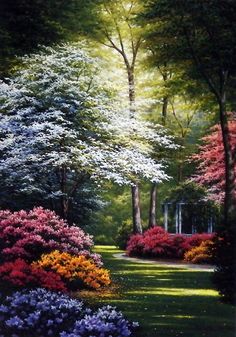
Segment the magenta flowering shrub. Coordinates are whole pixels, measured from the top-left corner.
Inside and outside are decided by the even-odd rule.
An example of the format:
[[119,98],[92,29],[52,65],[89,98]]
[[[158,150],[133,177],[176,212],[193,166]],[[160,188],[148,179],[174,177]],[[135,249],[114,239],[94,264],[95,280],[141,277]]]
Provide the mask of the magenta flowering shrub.
[[128,255],[133,256],[141,256],[164,257],[172,257],[174,253],[172,245],[173,241],[171,235],[165,231],[162,227],[156,226],[144,232],[144,234],[137,234],[132,236],[128,242],[127,247],[127,251]]
[[171,246],[170,248],[172,252],[172,257],[177,258],[183,258],[185,252],[184,243],[185,245],[186,236],[181,234],[173,234],[175,235],[171,235]]
[[93,244],[91,236],[84,233],[84,231],[77,227],[68,225],[65,221],[61,219],[52,211],[46,210],[41,207],[38,207],[28,212],[22,210],[18,212],[0,211],[0,252],[1,260],[6,261],[13,261],[17,258],[22,258],[30,262],[39,259],[41,255],[56,250],[67,252],[74,255],[81,254],[94,260],[98,265],[102,265],[99,255],[90,253],[89,250]]
[[179,234],[174,235],[167,232],[161,227],[157,226],[149,229],[142,234],[136,234],[131,236],[127,244],[127,254],[130,256],[157,257],[166,258],[183,258],[185,253],[189,251],[194,247],[198,247],[203,242],[208,240],[212,240],[214,234],[195,234],[189,237],[185,235]]
[[172,245],[172,241],[171,237],[162,227],[156,226],[146,231],[143,236],[144,247],[143,251],[145,255],[157,256],[166,257],[171,257],[172,255],[172,251],[171,247]]
[[130,239],[128,241],[126,251],[129,256],[143,256],[144,254],[144,238],[142,234],[133,234],[135,235],[131,235]]

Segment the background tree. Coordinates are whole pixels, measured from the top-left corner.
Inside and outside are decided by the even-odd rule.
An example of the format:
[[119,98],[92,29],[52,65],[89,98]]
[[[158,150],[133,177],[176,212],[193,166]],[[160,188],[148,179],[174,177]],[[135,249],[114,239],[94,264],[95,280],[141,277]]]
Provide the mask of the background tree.
[[[149,118],[154,122],[164,125],[168,132],[174,136],[176,141],[180,146],[173,151],[162,151],[157,148],[154,153],[154,158],[161,158],[167,160],[170,164],[169,173],[174,179],[171,185],[178,184],[191,174],[193,170],[187,162],[188,156],[196,151],[196,145],[198,142],[198,138],[202,136],[208,126],[210,121],[207,113],[205,113],[210,107],[206,104],[207,94],[200,97],[193,92],[194,81],[190,81],[186,82],[183,72],[177,67],[166,61],[157,58],[156,54],[159,50],[151,50],[147,55],[145,62],[149,72],[149,79],[150,95],[155,98],[149,110]],[[154,226],[157,222],[155,209],[159,208],[156,197],[158,189],[160,192],[163,186],[151,185],[150,195],[149,218],[149,227]],[[162,193],[160,193],[159,201],[162,199]],[[159,43],[155,41],[152,44]]]
[[236,68],[235,57],[235,33],[236,7],[235,2],[231,0],[213,1],[176,1],[157,0],[155,1],[149,1],[146,7],[144,17],[151,26],[148,37],[151,42],[155,39],[161,38],[161,46],[166,45],[160,52],[162,59],[165,57],[173,63],[179,65],[190,79],[195,79],[202,87],[205,84],[217,103],[219,108],[219,118],[222,131],[225,156],[225,172],[226,173],[224,219],[225,225],[235,225],[234,174],[234,155],[231,146],[227,115],[226,112],[234,102],[232,100],[232,93]]
[[[204,145],[200,146],[199,153],[192,156],[192,159],[198,163],[197,171],[193,179],[198,183],[208,188],[209,192],[210,199],[214,200],[221,204],[224,202],[225,186],[225,175],[224,154],[224,150],[221,129],[219,123],[211,128],[210,134],[202,138]],[[233,152],[236,153],[236,120],[235,116],[231,114],[231,120],[229,120],[229,131],[231,135],[230,139]],[[234,165],[235,174],[236,172],[236,162]],[[236,189],[234,192],[236,193]],[[236,186],[236,179],[235,184]]]
[[[71,218],[71,210],[78,206],[78,198],[85,187],[89,185],[89,181],[101,184],[104,180],[109,180],[121,185],[132,185],[133,181],[141,178],[153,181],[161,181],[168,178],[164,171],[163,163],[156,163],[150,156],[151,143],[157,143],[161,146],[172,146],[172,141],[165,135],[163,130],[158,131],[149,123],[136,119],[130,118],[129,113],[118,109],[117,102],[113,102],[111,95],[101,84],[95,61],[85,52],[81,51],[81,45],[67,45],[54,48],[46,48],[43,52],[22,59],[24,67],[13,79],[9,84],[1,83],[2,114],[1,119],[1,149],[0,171],[2,182],[2,197],[11,191],[12,199],[24,195],[29,197],[35,203],[48,202],[51,208],[57,210],[63,218]],[[91,199],[95,198],[90,187]]]
[[[128,92],[130,116],[134,119],[137,112],[135,105],[135,69],[137,61],[137,57],[143,40],[142,35],[142,31],[135,22],[135,18],[140,11],[140,1],[136,0],[109,1],[105,0],[91,3],[91,10],[97,14],[97,20],[93,22],[90,21],[86,23],[84,19],[83,31],[87,33],[92,38],[116,52],[121,56],[126,72],[128,83]],[[139,188],[138,183],[134,181],[131,188],[132,198],[133,220],[134,232],[141,233],[142,229],[140,203]],[[88,9],[88,6],[85,7],[85,13]]]
[[[108,109],[107,102],[109,95],[98,83],[96,76],[97,71],[95,63],[85,52],[80,51],[78,46],[65,45],[54,49],[48,48],[39,54],[21,59],[23,69],[18,72],[12,80],[9,85],[1,83],[1,150],[1,202],[4,207],[12,209],[21,209],[22,205],[28,209],[32,206],[39,205],[55,210],[63,217],[71,221],[86,221],[92,209],[96,208],[97,190],[89,178],[92,172],[91,168],[92,162],[87,153],[92,146],[92,141],[99,129],[94,123],[100,115],[99,112]],[[10,192],[12,198],[8,198]]]

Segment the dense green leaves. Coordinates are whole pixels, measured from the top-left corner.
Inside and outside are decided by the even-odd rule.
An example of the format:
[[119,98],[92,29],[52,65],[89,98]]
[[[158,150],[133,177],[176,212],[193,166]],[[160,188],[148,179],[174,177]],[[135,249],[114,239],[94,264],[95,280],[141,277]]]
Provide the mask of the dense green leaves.
[[149,22],[150,26],[148,30],[147,37],[151,47],[157,54],[156,60],[164,60],[168,63],[178,64],[191,78],[199,79],[199,74],[201,79],[205,80],[213,92],[220,92],[220,84],[222,80],[223,72],[228,79],[227,86],[232,85],[232,78],[235,74],[236,68],[236,36],[235,32],[236,6],[235,2],[231,0],[215,1],[193,0],[187,1],[181,0],[177,1],[171,0],[155,0],[148,2],[147,6],[142,18],[145,22]]

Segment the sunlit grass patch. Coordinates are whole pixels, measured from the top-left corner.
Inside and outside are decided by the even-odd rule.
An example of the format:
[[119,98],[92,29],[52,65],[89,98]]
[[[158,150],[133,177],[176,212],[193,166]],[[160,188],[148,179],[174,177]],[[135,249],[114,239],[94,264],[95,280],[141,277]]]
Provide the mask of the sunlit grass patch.
[[[130,319],[139,321],[142,327],[137,337],[233,337],[235,329],[234,322],[234,309],[231,305],[222,304],[217,293],[213,288],[210,280],[211,272],[195,270],[190,270],[183,268],[173,268],[169,266],[151,264],[147,263],[144,264],[132,261],[117,259],[112,255],[121,252],[113,246],[96,246],[96,251],[102,254],[106,269],[110,269],[113,282],[119,287],[114,291],[108,292],[104,295],[99,293],[93,298],[88,299],[95,305],[108,304],[116,306],[126,314]],[[84,300],[88,300],[85,295]]]
[[[211,289],[194,289],[176,288],[158,288],[154,289],[145,289],[145,293],[149,295],[161,295],[180,296],[218,296],[218,293],[215,291]],[[125,293],[132,295],[137,294],[141,293],[139,292],[141,291],[129,291]]]

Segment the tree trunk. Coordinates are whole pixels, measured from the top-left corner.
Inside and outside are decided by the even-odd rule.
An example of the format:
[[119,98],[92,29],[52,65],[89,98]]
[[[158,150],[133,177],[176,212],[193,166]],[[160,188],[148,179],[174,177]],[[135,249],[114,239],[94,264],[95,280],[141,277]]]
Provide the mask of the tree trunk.
[[178,165],[178,174],[177,179],[178,183],[182,182],[183,178],[183,162],[181,161]]
[[68,197],[66,191],[66,183],[67,177],[66,168],[64,167],[63,166],[60,170],[60,187],[61,191],[63,194],[60,199],[61,208],[60,212],[63,219],[67,219],[68,218],[68,214],[69,202]]
[[168,98],[167,96],[163,98],[162,113],[162,123],[165,127],[166,123],[167,114],[168,102]]
[[129,94],[130,112],[130,117],[133,118],[135,117],[135,88],[134,75],[134,71],[132,67],[128,67],[127,69],[128,77]]
[[67,196],[62,196],[61,199],[61,210],[62,218],[66,220],[68,219],[69,203]]
[[137,183],[131,187],[132,199],[133,220],[133,232],[136,233],[142,233],[141,215],[140,208],[140,204],[139,187]]
[[231,146],[230,137],[230,133],[228,125],[228,121],[226,109],[225,98],[225,94],[223,94],[221,100],[219,103],[220,113],[220,121],[224,148],[225,158],[225,188],[224,211],[224,225],[229,228],[230,227],[236,227],[236,210],[235,189],[235,171],[234,173],[235,157]]
[[[131,188],[132,198],[132,203],[133,223],[133,229],[134,233],[142,233],[141,213],[140,206],[140,199],[138,182],[134,182],[134,184]],[[135,118],[135,92],[134,73],[134,69],[131,67],[127,67],[128,80],[129,92],[130,114],[130,118]]]
[[157,223],[156,218],[156,207],[157,189],[157,185],[154,183],[153,183],[151,188],[150,195],[150,200],[149,217],[149,228],[155,227]]

